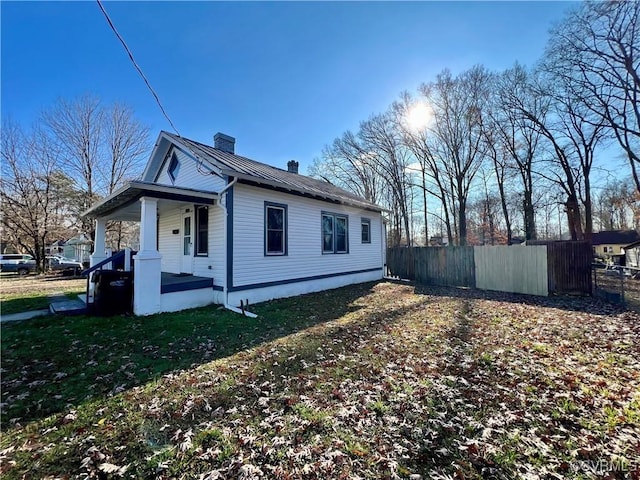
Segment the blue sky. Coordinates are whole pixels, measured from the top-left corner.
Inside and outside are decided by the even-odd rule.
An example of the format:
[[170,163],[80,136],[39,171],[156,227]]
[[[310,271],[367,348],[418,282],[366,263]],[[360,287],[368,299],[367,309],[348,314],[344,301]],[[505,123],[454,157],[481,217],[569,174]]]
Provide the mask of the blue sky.
[[[104,2],[105,7],[151,83],[181,135],[209,144],[217,131],[236,137],[236,153],[284,168],[289,159],[299,160],[302,174],[325,145],[372,114],[383,111],[404,90],[414,91],[420,83],[432,80],[444,67],[455,73],[480,63],[493,70],[508,68],[516,61],[530,66],[542,56],[551,25],[562,19],[571,2],[364,2],[346,3],[276,2]],[[150,126],[154,140],[161,129],[172,130],[110,28],[95,2],[2,2],[1,7],[1,113],[27,126],[59,97],[70,98],[92,93],[107,102],[120,101],[131,106],[140,120]]]

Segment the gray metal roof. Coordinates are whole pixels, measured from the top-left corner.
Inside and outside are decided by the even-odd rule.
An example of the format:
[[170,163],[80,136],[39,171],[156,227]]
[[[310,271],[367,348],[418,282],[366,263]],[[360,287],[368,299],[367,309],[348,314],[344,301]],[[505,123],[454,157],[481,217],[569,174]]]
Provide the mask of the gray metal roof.
[[168,137],[174,142],[182,145],[193,152],[199,159],[207,161],[221,169],[223,174],[239,178],[241,180],[249,181],[299,193],[305,195],[376,211],[383,211],[383,208],[360,197],[325,181],[318,180],[304,175],[293,173],[238,155],[229,153],[201,143],[163,131],[162,133]]

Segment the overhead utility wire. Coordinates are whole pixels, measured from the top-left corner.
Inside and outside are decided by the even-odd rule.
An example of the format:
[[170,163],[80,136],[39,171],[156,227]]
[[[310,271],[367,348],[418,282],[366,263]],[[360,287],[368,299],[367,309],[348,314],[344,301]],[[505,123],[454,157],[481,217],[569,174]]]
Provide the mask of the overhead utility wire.
[[164,116],[178,136],[180,135],[177,129],[169,117],[162,105],[158,96],[152,87],[141,69],[136,62],[131,51],[130,50],[122,37],[117,30],[102,4],[101,0],[96,0],[99,7],[106,19],[110,27],[120,41],[127,53],[131,61],[155,99]]

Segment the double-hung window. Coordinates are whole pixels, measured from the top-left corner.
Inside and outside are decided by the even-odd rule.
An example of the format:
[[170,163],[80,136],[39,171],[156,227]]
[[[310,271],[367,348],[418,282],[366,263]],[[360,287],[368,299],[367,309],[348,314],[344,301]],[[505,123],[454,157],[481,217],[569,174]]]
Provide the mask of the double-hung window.
[[207,206],[195,206],[196,220],[196,234],[195,243],[196,247],[195,254],[198,256],[207,256],[208,254],[209,219],[209,210]]
[[348,216],[324,212],[322,214],[322,253],[348,253]]
[[265,202],[265,211],[264,215],[265,219],[264,236],[264,252],[266,256],[287,255],[287,205]]
[[371,223],[370,219],[366,218],[362,218],[361,221],[361,243],[366,244],[370,244],[371,242]]

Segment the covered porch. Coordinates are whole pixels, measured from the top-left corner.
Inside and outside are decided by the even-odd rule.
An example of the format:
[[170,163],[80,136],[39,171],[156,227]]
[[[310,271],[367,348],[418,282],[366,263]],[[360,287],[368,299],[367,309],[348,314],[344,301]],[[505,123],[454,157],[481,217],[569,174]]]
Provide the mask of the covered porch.
[[[200,205],[211,206],[216,204],[218,197],[217,193],[136,181],[126,185],[85,212],[84,215],[95,218],[96,226],[94,242],[95,247],[90,259],[90,268],[84,272],[91,276],[100,269],[116,269],[114,257],[107,257],[106,248],[106,226],[108,221],[134,221],[140,223],[140,250],[134,255],[124,255],[118,262],[119,269],[130,274],[132,286],[132,312],[137,315],[147,315],[160,312],[174,311],[215,302],[215,289],[213,277],[194,275],[194,271],[186,273],[163,271],[162,264],[162,256],[158,249],[159,227],[159,218],[163,214],[185,205]],[[94,302],[91,279],[88,283],[87,299],[88,303]]]

